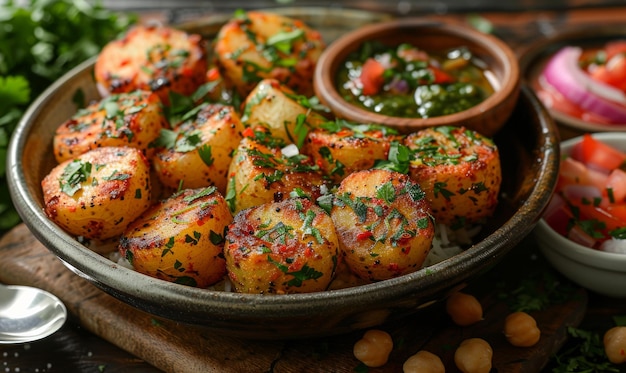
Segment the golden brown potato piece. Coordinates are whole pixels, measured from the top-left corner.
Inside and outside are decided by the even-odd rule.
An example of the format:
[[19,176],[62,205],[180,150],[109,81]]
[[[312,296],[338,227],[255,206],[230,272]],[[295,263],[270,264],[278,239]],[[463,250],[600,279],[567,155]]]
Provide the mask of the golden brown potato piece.
[[311,128],[315,128],[328,120],[314,110],[310,100],[300,95],[296,95],[292,90],[273,79],[265,79],[258,84],[246,99],[242,116],[242,121],[248,125],[253,127],[258,125],[266,127],[273,137],[282,139],[287,143],[300,143],[304,141],[304,136]]
[[120,255],[130,263],[137,272],[168,281],[186,285],[204,288],[217,282],[225,276],[225,262],[223,257],[224,235],[225,228],[232,222],[232,217],[224,199],[215,187],[194,189],[186,189],[156,204],[128,226],[120,241],[119,249]]
[[276,79],[291,88],[296,92],[308,96],[313,96],[312,79],[316,64],[325,46],[320,33],[306,26],[302,21],[271,13],[255,11],[239,12],[221,28],[215,42],[215,50],[220,68],[226,81],[237,90],[242,97],[246,97],[260,80],[267,78]]
[[276,294],[313,292],[326,290],[335,273],[339,254],[337,239],[331,218],[320,208],[304,197],[269,203],[243,211],[236,215],[228,230],[224,251],[229,277],[236,291],[247,293]]
[[149,157],[155,152],[149,148],[150,143],[158,138],[161,129],[168,126],[167,121],[162,110],[161,101],[157,95],[147,91],[136,91],[128,93],[123,93],[109,96],[80,110],[70,119],[61,125],[56,131],[53,141],[53,147],[55,158],[59,163],[76,157],[91,149],[108,146],[128,146],[140,149]]
[[344,179],[335,193],[330,215],[335,225],[344,259],[348,267],[359,277],[371,281],[378,281],[400,276],[420,269],[431,248],[434,235],[434,225],[429,204],[418,184],[412,182],[407,175],[385,170],[373,169],[353,173]]
[[98,56],[94,69],[95,80],[102,93],[116,93],[133,91],[139,89],[157,92],[164,104],[169,105],[169,91],[188,96],[195,92],[206,80],[206,74],[208,65],[206,46],[200,35],[187,33],[170,27],[153,25],[147,26],[138,25],[132,28],[120,39],[108,43],[102,50]]
[[338,183],[351,173],[372,168],[377,160],[387,160],[391,142],[398,139],[393,130],[382,126],[367,124],[354,124],[338,119],[332,122],[327,122],[321,125],[322,128],[315,129],[308,133],[302,152],[310,156],[321,169],[323,173],[331,177],[333,181]]
[[409,176],[421,186],[431,204],[436,221],[453,227],[479,222],[492,215],[497,205],[500,186],[502,180],[499,154],[496,144],[490,139],[474,131],[461,127],[441,126],[423,130],[406,137],[405,143],[414,153],[414,160],[410,162]]
[[104,240],[120,235],[128,225],[149,207],[151,203],[150,165],[139,149],[127,147],[105,147],[91,150],[72,160],[65,161],[54,168],[41,182],[44,199],[44,210],[48,217],[66,231],[73,235],[90,239]]
[[170,188],[177,189],[181,185],[187,189],[193,189],[213,185],[217,187],[219,192],[224,194],[226,190],[228,171],[232,158],[232,154],[240,143],[243,127],[238,115],[232,107],[218,104],[202,104],[198,109],[197,114],[177,127],[174,131],[164,131],[158,143],[165,147],[158,151],[153,160],[155,171],[162,184]]
[[231,211],[236,212],[272,201],[277,202],[290,197],[291,192],[299,196],[306,196],[314,200],[321,195],[321,189],[326,183],[318,168],[312,164],[307,156],[299,154],[285,157],[280,148],[265,145],[249,137],[244,137],[237,150],[229,169],[229,180],[226,197],[231,207]]

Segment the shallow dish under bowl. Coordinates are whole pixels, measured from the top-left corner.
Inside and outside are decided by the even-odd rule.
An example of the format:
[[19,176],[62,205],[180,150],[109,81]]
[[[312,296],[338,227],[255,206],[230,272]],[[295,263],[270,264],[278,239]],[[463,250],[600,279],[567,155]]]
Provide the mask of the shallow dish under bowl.
[[126,303],[155,315],[231,336],[268,339],[309,337],[335,335],[374,326],[414,314],[427,305],[444,298],[448,293],[472,280],[495,265],[532,230],[549,200],[555,185],[559,159],[558,136],[552,119],[530,90],[523,89],[511,118],[494,137],[500,148],[503,167],[503,181],[499,205],[495,214],[486,224],[476,244],[460,254],[438,264],[405,276],[377,283],[335,291],[274,296],[230,293],[200,289],[172,283],[149,277],[119,265],[85,247],[49,220],[43,212],[41,180],[55,165],[52,149],[52,137],[57,127],[76,111],[72,97],[80,89],[88,100],[97,98],[97,90],[93,81],[93,59],[79,66],[55,83],[31,105],[15,131],[9,148],[7,174],[12,198],[24,222],[38,239],[72,270],[106,292]]
[[[517,55],[503,42],[494,36],[463,26],[430,21],[419,18],[404,18],[361,27],[335,40],[323,53],[316,68],[314,82],[316,95],[339,116],[358,123],[379,123],[388,125],[406,133],[414,132],[424,128],[441,125],[463,125],[491,137],[505,124],[516,104],[519,91],[520,76]],[[491,75],[495,92],[480,103],[466,110],[453,114],[427,118],[414,118],[390,116],[372,112],[346,101],[338,91],[336,81],[337,73],[350,54],[356,51],[367,41],[378,41],[389,46],[395,46],[406,43],[429,52],[461,47],[467,47],[475,57],[484,62]]]

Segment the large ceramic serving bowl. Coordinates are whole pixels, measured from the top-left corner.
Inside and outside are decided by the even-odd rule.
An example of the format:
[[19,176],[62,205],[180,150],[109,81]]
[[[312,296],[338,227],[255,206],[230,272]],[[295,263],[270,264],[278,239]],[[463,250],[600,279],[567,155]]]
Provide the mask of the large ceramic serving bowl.
[[556,181],[559,155],[558,138],[552,120],[529,89],[522,90],[511,118],[494,137],[501,150],[503,181],[499,204],[495,214],[484,227],[475,244],[463,252],[440,263],[399,278],[346,289],[305,294],[273,295],[241,294],[195,288],[155,279],[119,265],[87,248],[48,219],[43,210],[41,180],[55,165],[52,149],[52,138],[56,128],[76,111],[72,98],[80,90],[88,100],[98,98],[93,78],[93,59],[77,67],[54,84],[36,100],[28,110],[14,133],[9,149],[7,174],[12,198],[23,220],[35,236],[73,271],[120,300],[155,315],[230,335],[255,338],[298,338],[333,335],[370,327],[414,314],[427,305],[444,298],[448,293],[470,281],[494,266],[524,237],[532,230],[548,202]]

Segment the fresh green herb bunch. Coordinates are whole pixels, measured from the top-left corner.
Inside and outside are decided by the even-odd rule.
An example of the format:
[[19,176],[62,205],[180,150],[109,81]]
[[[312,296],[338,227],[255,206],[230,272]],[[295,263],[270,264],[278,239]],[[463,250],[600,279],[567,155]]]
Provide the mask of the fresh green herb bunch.
[[27,4],[19,3],[9,0],[0,7],[0,234],[17,224],[20,220],[9,197],[6,179],[6,156],[8,143],[12,133],[28,105],[53,82],[76,65],[97,54],[106,43],[114,39],[136,21],[137,17],[131,14],[118,14],[105,9],[98,3],[94,4],[85,0],[32,0]]

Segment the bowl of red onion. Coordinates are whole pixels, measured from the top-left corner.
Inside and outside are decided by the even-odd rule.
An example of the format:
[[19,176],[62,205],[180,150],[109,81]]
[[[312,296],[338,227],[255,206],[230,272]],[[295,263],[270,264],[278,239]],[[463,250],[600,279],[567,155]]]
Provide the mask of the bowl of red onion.
[[584,287],[597,293],[612,297],[626,297],[626,172],[622,169],[626,161],[626,132],[604,132],[603,133],[587,134],[564,141],[561,145],[561,161],[559,175],[555,192],[542,218],[533,231],[542,252],[548,261],[567,278]]
[[572,137],[587,132],[613,132],[626,131],[626,32],[624,25],[605,25],[591,30],[587,28],[579,28],[562,31],[533,44],[524,51],[520,60],[520,67],[523,73],[523,78],[532,88],[557,122],[570,131],[563,137]]

